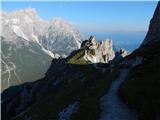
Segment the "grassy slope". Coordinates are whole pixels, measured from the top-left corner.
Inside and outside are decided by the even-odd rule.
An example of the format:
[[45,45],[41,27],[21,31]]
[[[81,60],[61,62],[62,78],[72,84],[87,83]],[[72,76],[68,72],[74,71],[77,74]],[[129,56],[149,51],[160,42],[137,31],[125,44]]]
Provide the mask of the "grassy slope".
[[[30,108],[25,114],[20,117],[16,118],[16,120],[21,120],[25,118],[27,116],[31,116],[35,120],[40,120],[51,119],[55,120],[58,119],[58,113],[71,103],[75,101],[80,101],[80,109],[76,112],[78,113],[73,114],[71,118],[73,120],[96,120],[96,118],[98,118],[100,111],[100,99],[105,93],[108,89],[113,79],[114,80],[119,74],[119,69],[115,68],[113,72],[110,73],[107,71],[104,73],[98,70],[94,69],[90,66],[85,66],[78,68],[78,69],[83,72],[84,76],[80,79],[75,79],[70,82],[64,82],[61,88],[55,93],[52,91],[48,91],[48,94],[37,103],[30,107]],[[81,81],[83,78],[83,86],[81,85]],[[88,96],[85,96],[87,92]]]
[[[81,64],[79,65],[85,64],[89,64],[90,62],[85,60],[83,57],[85,54],[85,49],[79,49],[81,50],[77,50],[74,54],[68,61],[69,64]],[[87,51],[89,55],[93,55],[94,57],[95,53],[95,50],[87,50]]]
[[139,119],[142,120],[154,120],[156,115],[160,110],[160,93],[159,95],[160,87],[160,43],[155,43],[157,44],[149,45],[136,51],[130,56],[131,58],[137,55],[143,56],[144,58],[144,60],[141,65],[139,65],[133,68],[130,72],[126,80],[121,86],[120,90],[119,91],[120,96],[125,100],[128,105],[136,109],[139,113]]
[[119,73],[119,69],[117,68],[115,68],[114,71],[107,75],[106,74],[105,72],[103,75],[96,76],[98,80],[98,82],[93,90],[89,96],[81,102],[81,104],[80,109],[77,111],[78,112],[72,115],[72,119],[70,120],[97,120],[101,112],[100,105],[100,99],[106,92],[106,90],[107,92],[112,81],[118,77]]
[[77,51],[72,58],[71,57],[68,61],[69,64],[87,64],[87,61],[84,60],[83,57],[85,54],[85,50],[83,49],[81,49]]

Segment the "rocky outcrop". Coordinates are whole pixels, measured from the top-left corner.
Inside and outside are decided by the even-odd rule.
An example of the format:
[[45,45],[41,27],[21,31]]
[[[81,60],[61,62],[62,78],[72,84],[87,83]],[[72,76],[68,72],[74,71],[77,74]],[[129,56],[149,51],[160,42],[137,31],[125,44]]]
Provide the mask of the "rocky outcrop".
[[107,63],[112,60],[115,56],[115,53],[113,49],[112,42],[113,41],[106,39],[108,40],[102,41],[100,42],[96,41],[95,37],[91,36],[89,40],[88,39],[88,43],[92,44],[88,47],[88,49],[93,50],[95,50],[95,56],[94,54],[95,62],[98,63]]
[[[90,40],[85,40],[81,45],[80,51],[79,51],[74,54],[77,54],[81,52],[83,52],[81,56],[76,58],[78,58],[78,60],[80,59],[87,62],[88,63],[108,63],[115,57],[115,53],[113,49],[112,42],[111,40],[98,41],[95,40],[97,39],[93,36],[92,36],[88,39]],[[72,61],[73,63],[75,59],[73,59],[74,57],[74,56],[72,57]]]
[[120,50],[115,53],[115,56],[113,60],[112,61],[113,64],[117,63],[123,60],[123,58],[124,58],[130,54],[124,49],[122,47]]
[[123,48],[122,47],[119,51],[119,53],[123,58],[127,56],[128,55],[130,54]]
[[155,11],[152,19],[151,19],[148,32],[142,44],[142,46],[147,45],[145,44],[152,43],[158,41],[160,41],[160,3],[159,1]]

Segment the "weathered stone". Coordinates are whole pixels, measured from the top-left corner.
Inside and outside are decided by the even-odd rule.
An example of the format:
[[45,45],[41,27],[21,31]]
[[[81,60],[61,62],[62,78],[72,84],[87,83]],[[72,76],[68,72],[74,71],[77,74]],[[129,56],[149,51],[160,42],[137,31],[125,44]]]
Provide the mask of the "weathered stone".
[[[85,49],[85,53],[84,58],[86,61],[89,61],[93,63],[107,63],[115,57],[115,53],[113,49],[112,42],[111,40],[107,40],[109,39],[99,42],[95,40],[97,39],[93,36],[92,36],[88,39],[90,40],[86,40],[82,43],[81,48],[84,48]],[[92,53],[91,53],[87,51],[92,51]],[[94,55],[93,53],[94,50]]]

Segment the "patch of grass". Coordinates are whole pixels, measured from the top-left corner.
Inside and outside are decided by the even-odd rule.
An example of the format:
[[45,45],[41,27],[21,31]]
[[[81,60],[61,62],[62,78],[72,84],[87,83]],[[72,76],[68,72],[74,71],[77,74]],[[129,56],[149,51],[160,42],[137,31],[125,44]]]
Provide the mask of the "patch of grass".
[[[71,116],[71,120],[96,120],[99,116],[101,110],[100,109],[100,99],[107,91],[111,83],[119,74],[119,69],[117,68],[112,71],[114,72],[105,71],[107,72],[103,73],[99,70],[95,69],[94,67],[90,65],[89,66],[83,65],[85,66],[78,66],[80,67],[75,66],[75,73],[77,71],[76,70],[82,72],[83,76],[82,77],[77,79],[75,78],[70,81],[69,79],[67,80],[65,79],[63,83],[62,81],[62,86],[55,92],[50,89],[44,97],[38,102],[30,107],[24,114],[24,115],[18,117],[14,120],[24,120],[24,118],[28,116],[32,116],[32,119],[37,120],[46,120],[50,119],[57,120],[59,116],[57,114],[70,104],[76,101],[80,101],[80,107],[78,111],[74,114]],[[71,82],[66,82],[69,81]]]
[[88,64],[88,62],[83,59],[83,57],[85,54],[85,49],[80,49],[80,50],[76,52],[74,56],[68,60],[68,63],[71,64]]
[[[77,51],[76,51],[72,57],[68,60],[68,64],[74,64],[81,65],[92,64],[88,61],[87,61],[83,58],[85,54],[85,49],[81,49]],[[88,51],[87,49],[88,55],[94,56],[96,54],[95,51],[95,50],[88,49]]]
[[71,120],[97,120],[99,118],[101,111],[100,105],[101,101],[100,103],[100,98],[108,91],[111,84],[113,80],[117,78],[119,75],[119,68],[116,68],[112,71],[114,72],[102,74],[97,77],[97,81],[96,85],[88,96],[84,98],[81,102],[80,108],[79,109],[76,113],[71,116]]

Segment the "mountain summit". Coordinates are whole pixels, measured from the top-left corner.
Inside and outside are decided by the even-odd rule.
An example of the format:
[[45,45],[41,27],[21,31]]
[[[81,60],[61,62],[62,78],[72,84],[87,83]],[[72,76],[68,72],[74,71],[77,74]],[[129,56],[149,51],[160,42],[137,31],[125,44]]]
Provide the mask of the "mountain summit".
[[74,50],[79,49],[80,45],[82,42],[83,38],[79,31],[70,23],[66,21],[61,18],[57,18],[51,21],[43,20],[37,13],[35,9],[31,8],[25,8],[8,13],[6,12],[2,12],[0,17],[1,21],[1,27],[2,31],[0,37],[1,37],[2,51],[2,90],[10,86],[19,84],[24,82],[31,81],[38,79],[43,77],[49,66],[53,58],[57,58],[61,56],[66,57],[70,52]]
[[[3,12],[1,13],[2,27],[3,31],[2,31],[1,35],[4,39],[2,40],[7,41],[11,41],[12,44],[16,42],[16,45],[18,41],[19,42],[17,38],[15,37],[19,37],[26,41],[30,42],[34,42],[38,44],[43,48],[45,52],[48,51],[54,54],[54,53],[58,53],[59,55],[63,55],[63,54],[67,55],[72,51],[79,48],[82,41],[82,36],[78,30],[70,23],[66,21],[61,18],[56,18],[50,21],[43,20],[43,19],[39,17],[35,9],[31,8],[25,8],[27,9],[22,9],[9,13]],[[50,53],[51,57],[53,57]],[[59,46],[59,48],[56,47]]]
[[49,22],[49,25],[47,29],[45,30],[41,36],[39,36],[40,42],[44,47],[53,53],[57,53],[61,55],[66,55],[70,54],[70,52],[76,49],[79,49],[83,39],[82,35],[80,33],[71,23],[67,22],[61,18],[56,18]]

